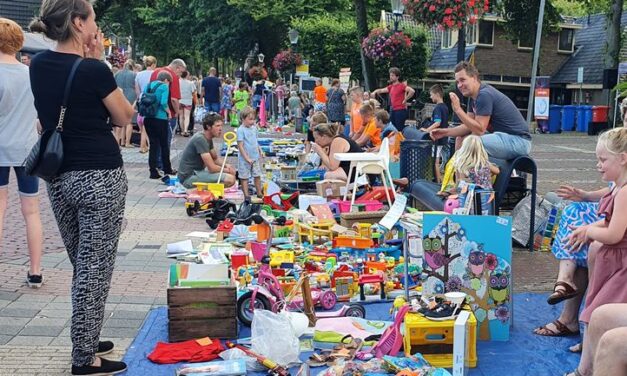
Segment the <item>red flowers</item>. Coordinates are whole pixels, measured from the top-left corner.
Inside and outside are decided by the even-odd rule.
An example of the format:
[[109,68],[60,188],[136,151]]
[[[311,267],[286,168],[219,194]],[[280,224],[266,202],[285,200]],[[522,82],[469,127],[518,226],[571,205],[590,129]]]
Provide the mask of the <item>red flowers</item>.
[[302,63],[302,58],[300,54],[294,53],[289,49],[287,50],[282,50],[275,56],[273,60],[272,65],[276,70],[281,71],[285,71],[294,67]]
[[415,19],[430,26],[436,26],[443,29],[459,28],[468,23],[474,23],[481,14],[489,11],[489,0],[403,0],[405,6],[409,14],[413,15]]
[[362,42],[362,48],[366,56],[371,59],[376,61],[382,59],[395,58],[403,49],[411,48],[411,40],[408,36],[401,32],[394,32],[390,30],[379,28],[377,28],[372,30],[368,36]]

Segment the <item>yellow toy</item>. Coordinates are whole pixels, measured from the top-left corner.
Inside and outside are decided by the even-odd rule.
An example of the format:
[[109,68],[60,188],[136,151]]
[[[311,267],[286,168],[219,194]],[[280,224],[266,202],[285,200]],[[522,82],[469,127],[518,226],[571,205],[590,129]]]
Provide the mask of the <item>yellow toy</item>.
[[276,251],[270,251],[270,267],[278,267],[284,263],[294,263],[295,257],[294,252],[290,250],[286,250]]
[[232,145],[236,145],[236,141],[237,137],[236,133],[232,132],[228,132],[224,134],[223,138],[227,147],[226,152],[224,156],[223,161],[217,182],[218,183],[208,183],[207,185],[209,190],[217,197],[224,197],[224,184],[220,183],[221,179],[229,152],[235,150]]
[[365,223],[357,223],[353,224],[352,229],[360,236],[366,238],[370,238],[371,236],[371,224]]
[[318,223],[306,224],[302,222],[298,222],[294,217],[294,227],[296,234],[298,242],[303,243],[305,238],[310,244],[314,244],[317,237],[321,241],[325,241],[322,237],[326,237],[328,240],[332,240],[334,235],[332,229],[333,225],[330,223]]
[[404,297],[403,296],[399,296],[394,299],[392,308],[390,310],[390,314],[392,314],[406,304],[406,301]]

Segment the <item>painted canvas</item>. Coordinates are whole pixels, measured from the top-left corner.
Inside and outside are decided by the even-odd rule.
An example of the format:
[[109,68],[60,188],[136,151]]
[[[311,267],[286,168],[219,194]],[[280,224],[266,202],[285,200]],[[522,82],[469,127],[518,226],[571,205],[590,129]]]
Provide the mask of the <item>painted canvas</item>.
[[422,250],[423,254],[423,271],[426,276],[423,287],[423,293],[428,295],[456,291],[465,292],[468,296],[467,300],[478,321],[478,339],[508,341],[512,310],[511,277],[511,261],[512,257],[511,236],[511,217],[432,214],[424,214]]

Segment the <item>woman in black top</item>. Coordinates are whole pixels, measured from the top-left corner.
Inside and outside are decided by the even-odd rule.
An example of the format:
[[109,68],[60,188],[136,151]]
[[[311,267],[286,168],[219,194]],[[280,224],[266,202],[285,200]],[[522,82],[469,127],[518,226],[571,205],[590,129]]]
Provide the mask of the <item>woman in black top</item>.
[[72,355],[72,375],[115,374],[125,371],[126,365],[122,362],[109,361],[96,355],[112,351],[112,342],[99,342],[105,304],[109,290],[123,217],[127,183],[119,147],[112,132],[112,125],[123,126],[130,123],[134,110],[117,86],[111,71],[100,59],[103,55],[103,36],[95,22],[95,15],[91,4],[84,0],[43,0],[39,14],[30,25],[32,31],[42,33],[57,43],[53,50],[42,52],[33,57],[30,69],[31,85],[38,114],[43,130],[53,130],[57,124],[62,100],[69,73],[76,60],[81,59],[72,84],[63,126],[64,159],[59,174],[48,183],[48,195],[70,260],[73,266],[71,339],[73,344]]
[[339,132],[341,126],[336,123],[325,123],[316,125],[313,131],[315,142],[311,148],[320,156],[322,164],[327,170],[323,178],[347,181],[350,166],[350,162],[346,161],[341,162],[335,158],[335,153],[351,153],[362,152],[362,150],[356,143]]

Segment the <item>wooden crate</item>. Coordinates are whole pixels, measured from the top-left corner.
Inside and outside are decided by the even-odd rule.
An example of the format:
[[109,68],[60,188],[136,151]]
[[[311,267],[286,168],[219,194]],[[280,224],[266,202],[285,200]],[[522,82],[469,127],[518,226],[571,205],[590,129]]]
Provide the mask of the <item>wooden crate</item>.
[[167,293],[169,328],[169,342],[177,342],[204,337],[217,338],[227,338],[232,339],[238,337],[238,327],[236,311],[236,286],[222,287],[186,288],[168,288]]
[[387,211],[368,211],[364,212],[358,212],[340,213],[340,225],[348,228],[352,228],[353,223],[368,223],[372,224],[377,223],[387,214]]

